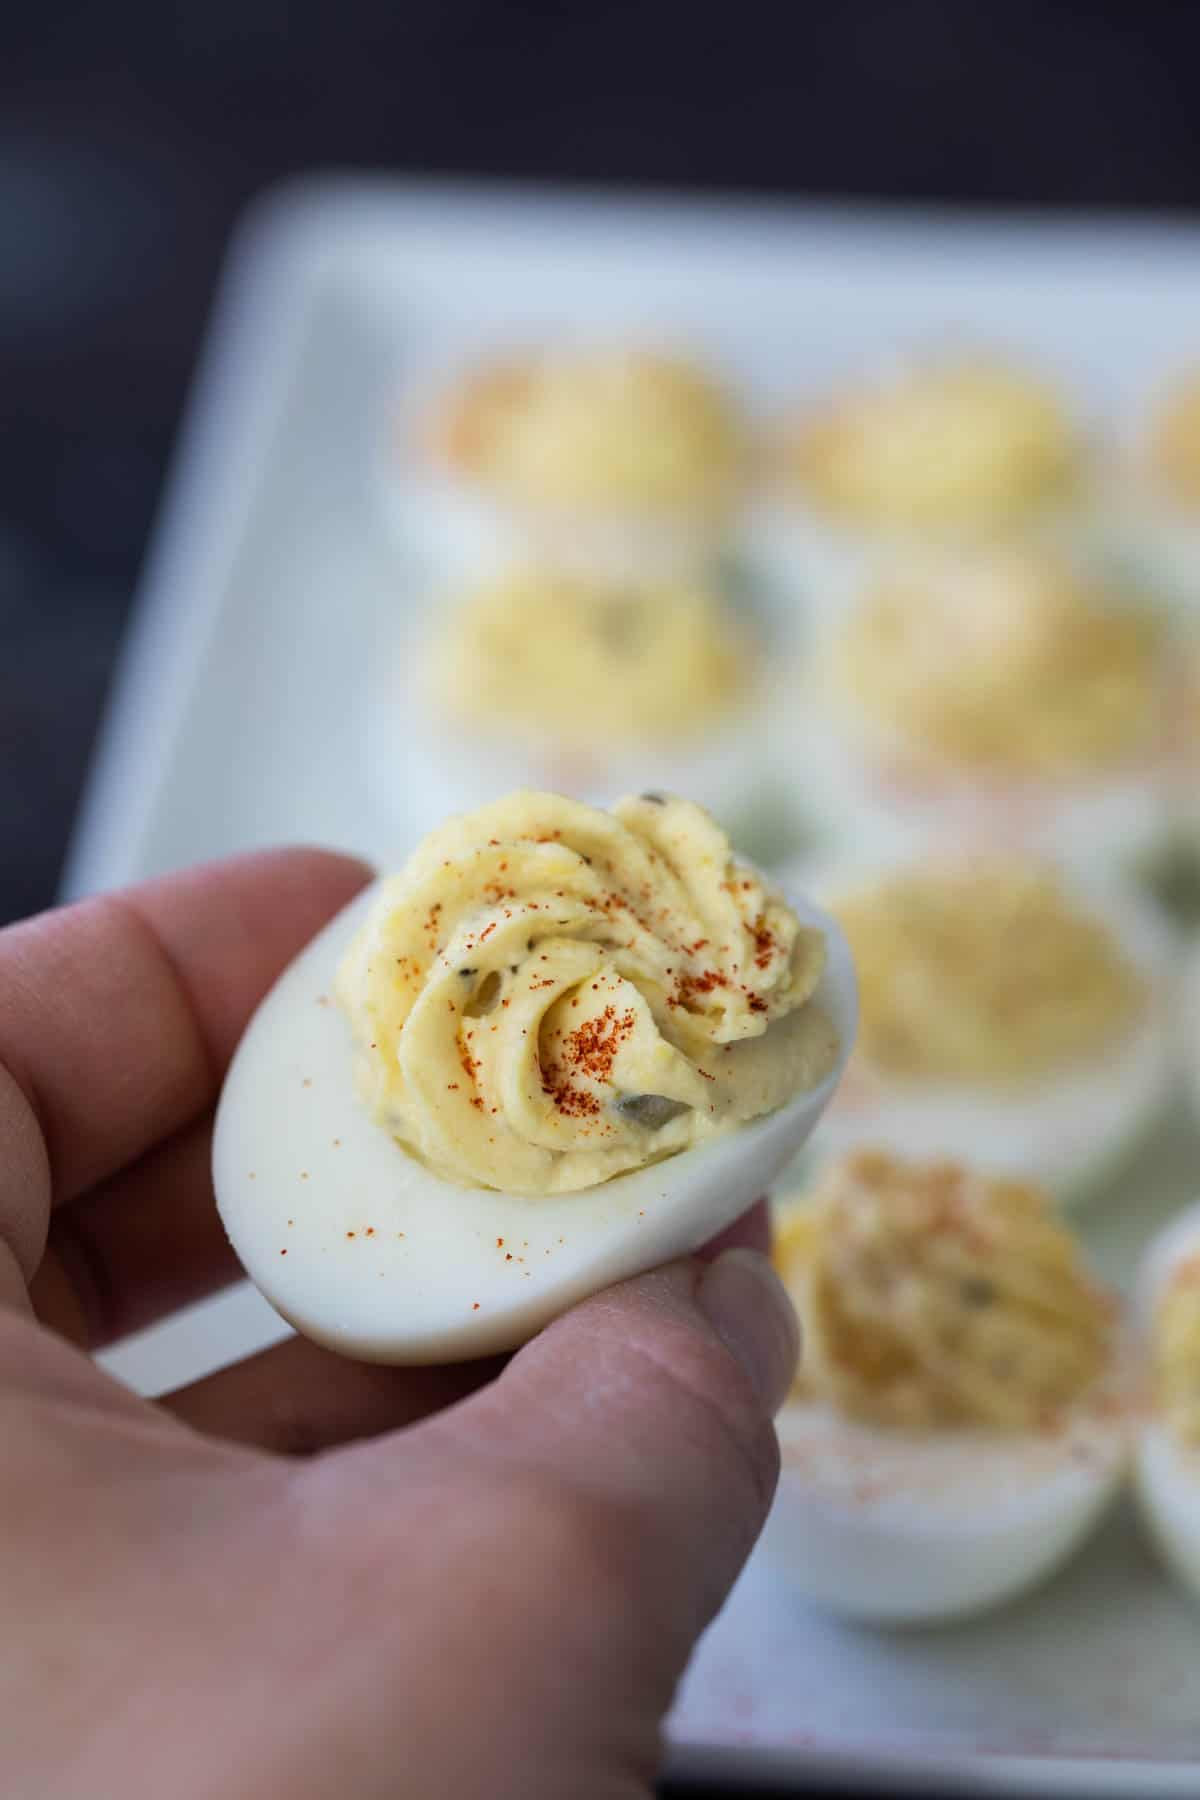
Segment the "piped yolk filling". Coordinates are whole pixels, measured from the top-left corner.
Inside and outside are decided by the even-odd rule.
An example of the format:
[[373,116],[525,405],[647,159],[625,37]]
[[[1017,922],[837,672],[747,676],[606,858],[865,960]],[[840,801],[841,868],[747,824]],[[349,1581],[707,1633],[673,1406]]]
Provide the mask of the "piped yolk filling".
[[655,1162],[774,1109],[820,1082],[837,1060],[836,1033],[814,997],[824,966],[824,938],[801,922],[778,894],[733,857],[726,836],[700,807],[662,795],[623,800],[608,813],[550,795],[521,792],[435,830],[384,889],[338,971],[337,992],[358,1044],[359,1090],[373,1117],[415,1156],[449,1179],[527,1195],[576,1190]]

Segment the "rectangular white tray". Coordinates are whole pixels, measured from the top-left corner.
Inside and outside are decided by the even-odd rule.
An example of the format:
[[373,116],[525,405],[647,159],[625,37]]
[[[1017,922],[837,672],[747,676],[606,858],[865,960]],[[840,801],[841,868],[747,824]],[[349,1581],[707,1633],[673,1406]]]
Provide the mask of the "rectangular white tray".
[[[381,521],[374,484],[384,404],[399,378],[506,335],[571,330],[678,335],[719,357],[760,398],[825,382],[840,366],[953,331],[1054,364],[1089,412],[1122,413],[1200,342],[1200,233],[1159,224],[1087,224],[571,197],[334,178],[287,188],[249,218],[232,257],[63,884],[69,897],[261,842],[311,839],[387,857],[406,837],[403,822],[379,812],[360,779],[358,731],[364,662],[403,613],[412,581]],[[1120,1515],[1072,1567],[1042,1592],[982,1623],[923,1634],[872,1634],[820,1620],[774,1584],[756,1559],[696,1656],[670,1722],[676,1767],[816,1779],[852,1768],[917,1785],[969,1776],[974,1792],[1148,1796],[1200,1794],[1200,1615],[1160,1575],[1128,1517]],[[280,1321],[242,1287],[122,1346],[104,1360],[142,1390],[159,1391],[282,1335]],[[1186,1196],[1200,1152],[1181,1122],[1130,1180],[1096,1211],[1088,1238],[1118,1278],[1153,1222]]]

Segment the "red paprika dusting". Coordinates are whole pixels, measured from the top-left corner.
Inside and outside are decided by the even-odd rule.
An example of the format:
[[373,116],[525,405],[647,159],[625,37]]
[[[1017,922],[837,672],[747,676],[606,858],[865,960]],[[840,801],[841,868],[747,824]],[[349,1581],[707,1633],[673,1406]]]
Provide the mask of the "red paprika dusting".
[[752,928],[755,947],[755,966],[761,970],[767,967],[777,949],[777,940],[761,915]]

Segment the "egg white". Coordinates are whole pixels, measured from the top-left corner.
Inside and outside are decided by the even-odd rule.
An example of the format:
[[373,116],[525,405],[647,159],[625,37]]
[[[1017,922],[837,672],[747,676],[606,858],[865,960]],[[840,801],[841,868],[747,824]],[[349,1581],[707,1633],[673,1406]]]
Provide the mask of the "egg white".
[[[1139,1437],[1135,1462],[1135,1485],[1140,1514],[1165,1563],[1181,1583],[1200,1596],[1200,1448],[1180,1443],[1152,1411]],[[1193,1206],[1177,1218],[1152,1242],[1142,1262],[1135,1289],[1135,1315],[1145,1342],[1148,1361],[1154,1312],[1173,1268],[1185,1256],[1200,1250],[1200,1205]]]
[[219,1102],[212,1163],[218,1206],[231,1242],[256,1286],[296,1330],[347,1355],[383,1362],[421,1363],[483,1355],[516,1347],[574,1302],[619,1280],[696,1249],[740,1215],[770,1184],[803,1143],[837,1085],[855,1033],[856,1005],[853,970],[843,936],[831,920],[803,902],[795,910],[827,935],[828,963],[816,997],[839,1033],[839,1063],[822,1083],[778,1111],[705,1145],[583,1191],[559,1196],[522,1196],[457,1185],[424,1168],[371,1119],[355,1093],[351,1030],[332,997],[337,964],[375,897],[376,883],[334,919],[293,962],[256,1012],[236,1052]]
[[[1065,1206],[1084,1203],[1150,1132],[1168,1107],[1175,1084],[1176,1024],[1168,986],[1175,964],[1173,935],[1150,904],[1114,882],[1068,874],[1068,891],[1106,924],[1149,985],[1146,1015],[1122,1043],[1058,1072],[1035,1075],[1027,1084],[986,1087],[979,1083],[902,1079],[871,1064],[860,1047],[814,1141],[814,1149],[825,1156],[864,1146],[885,1149],[904,1159],[949,1158],[1047,1187]],[[811,869],[803,877],[805,888],[822,903],[888,873],[889,863]]]
[[1005,1433],[980,1429],[923,1433],[890,1430],[843,1418],[823,1403],[791,1401],[777,1421],[783,1459],[780,1485],[764,1536],[764,1550],[802,1595],[822,1608],[865,1623],[918,1625],[961,1618],[995,1606],[1048,1577],[1087,1537],[1121,1483],[1128,1456],[1128,1417],[1115,1379],[1110,1379],[1115,1403],[1103,1408],[1081,1402],[1058,1435]]

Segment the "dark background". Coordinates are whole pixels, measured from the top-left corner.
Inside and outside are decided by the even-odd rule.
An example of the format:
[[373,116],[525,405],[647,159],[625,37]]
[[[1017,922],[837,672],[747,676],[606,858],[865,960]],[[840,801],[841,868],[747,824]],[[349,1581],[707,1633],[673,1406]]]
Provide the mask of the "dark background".
[[1088,4],[1046,0],[831,0],[826,5],[690,4],[496,5],[486,1],[206,0],[192,6],[145,0],[92,4],[9,7],[0,34],[0,922],[49,903],[225,244],[234,220],[251,195],[292,172],[342,167],[831,197],[1171,210],[1188,219],[1200,208],[1199,9],[1189,4]]

